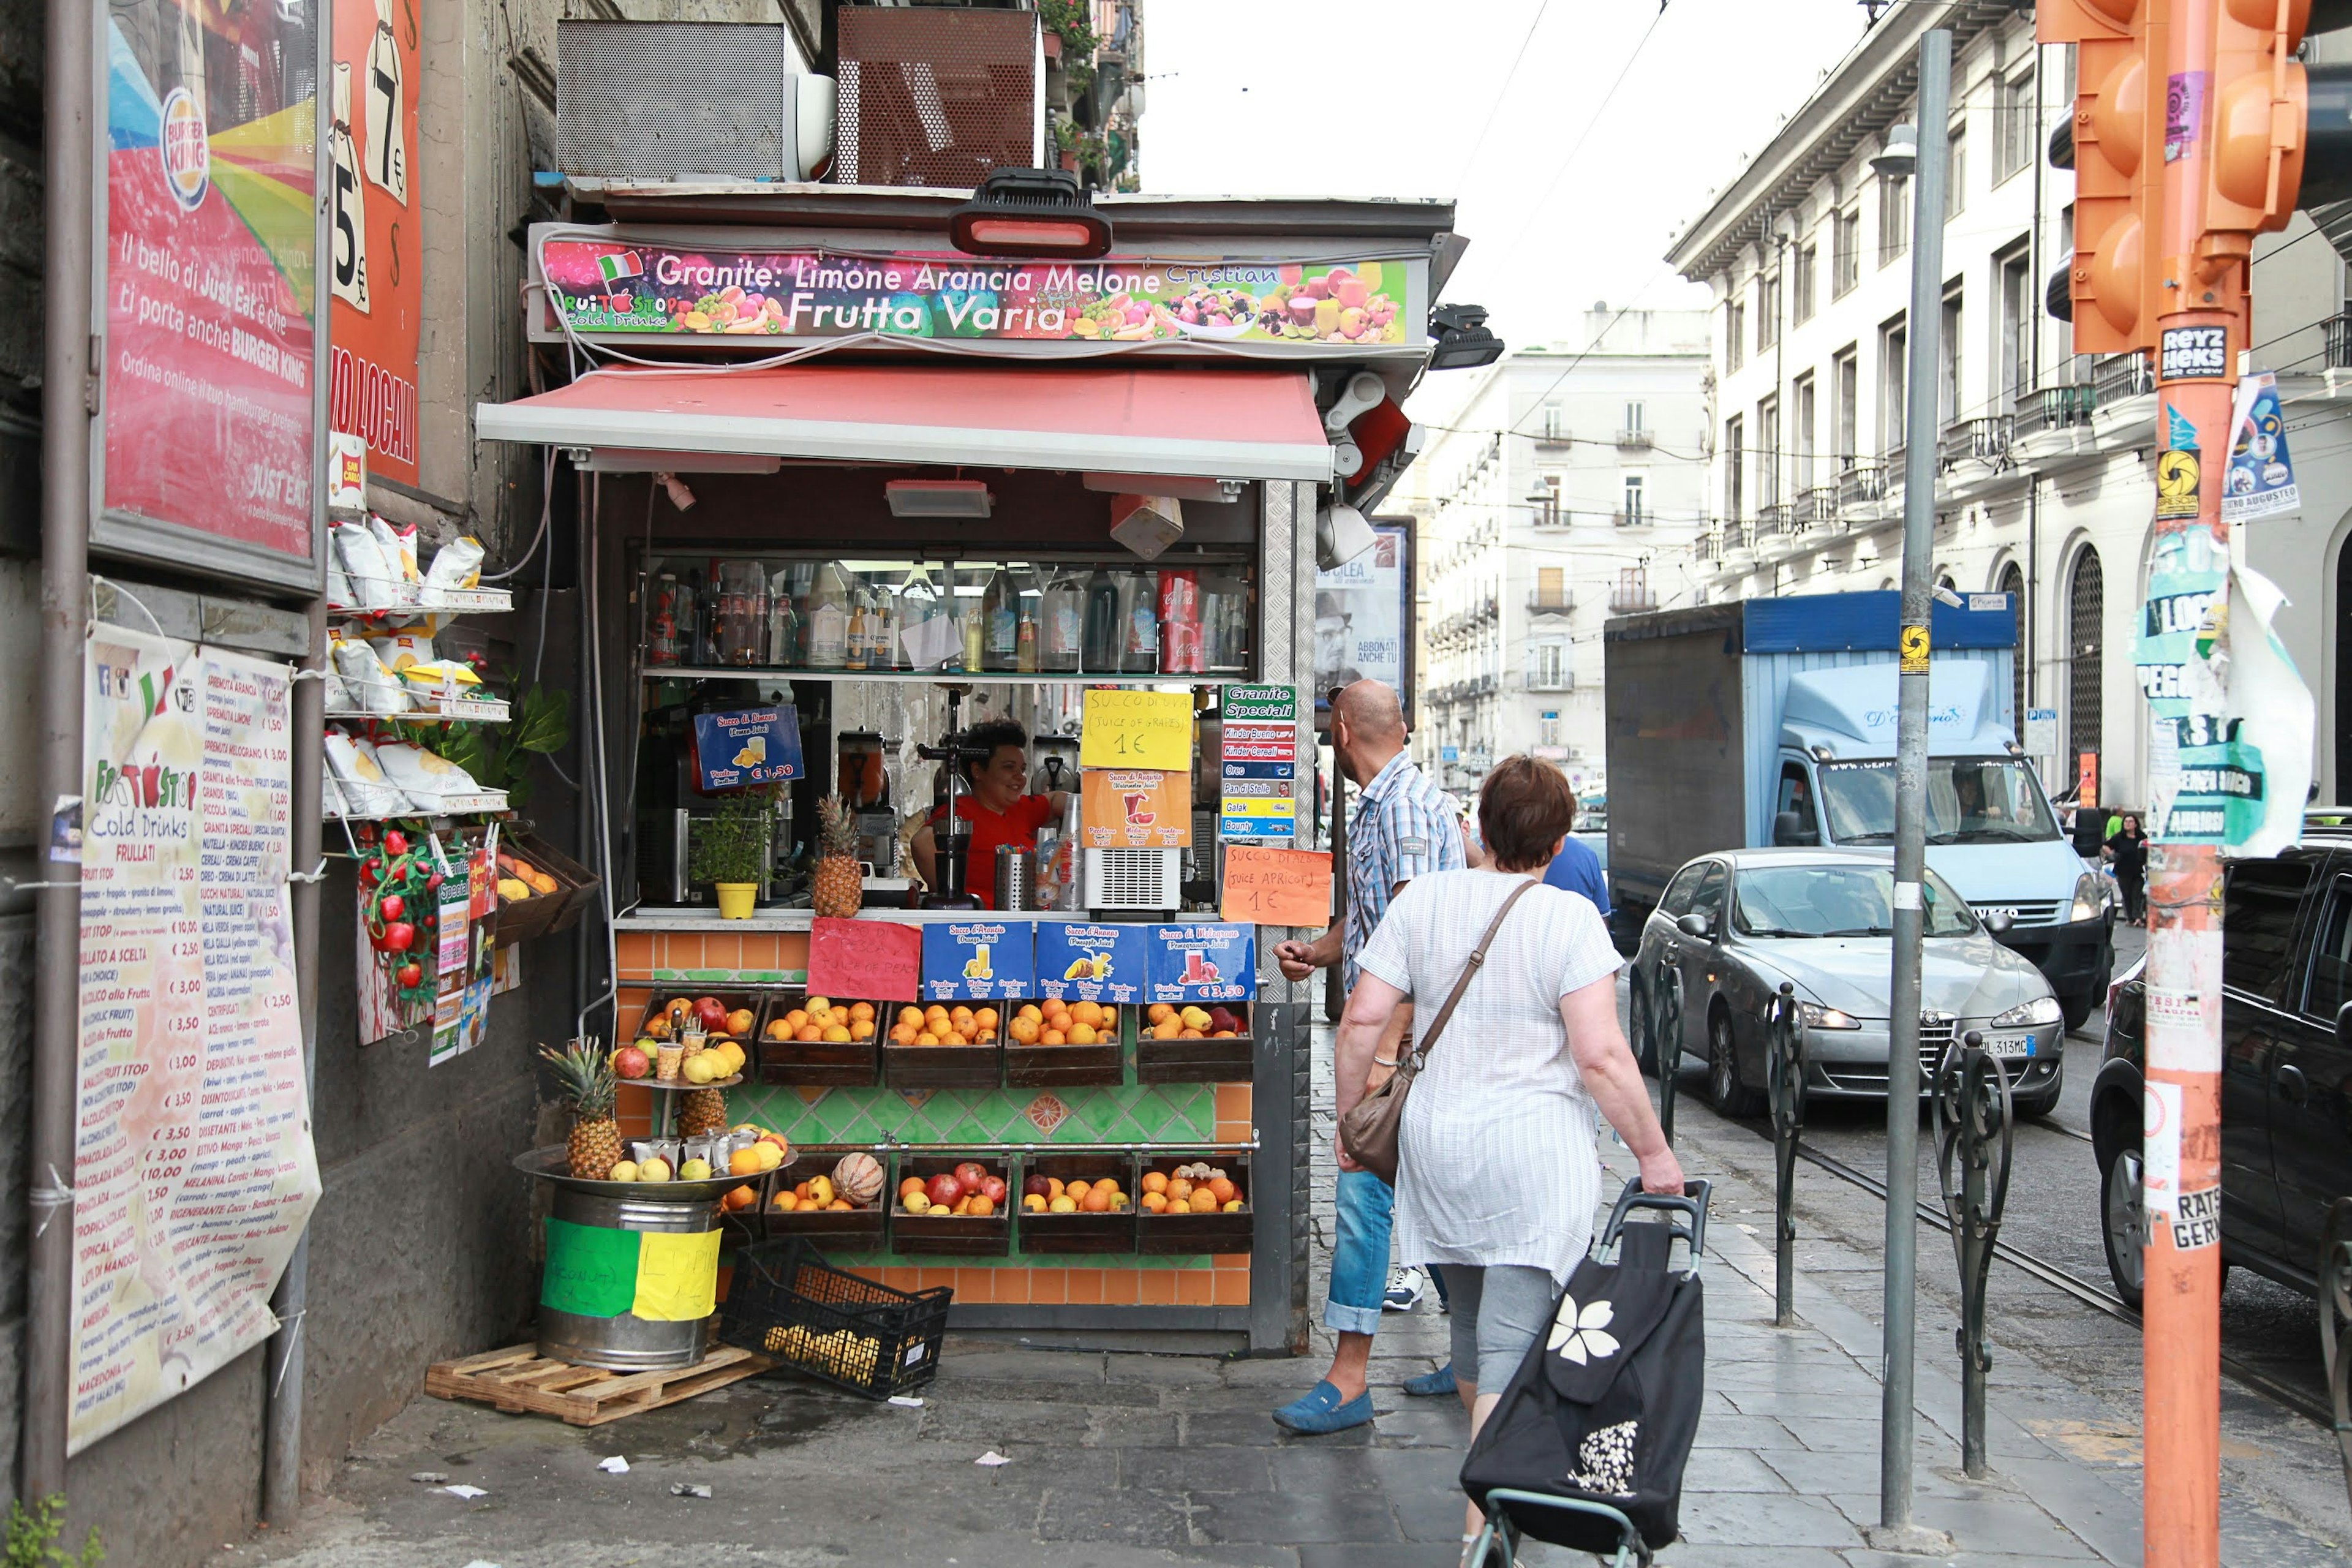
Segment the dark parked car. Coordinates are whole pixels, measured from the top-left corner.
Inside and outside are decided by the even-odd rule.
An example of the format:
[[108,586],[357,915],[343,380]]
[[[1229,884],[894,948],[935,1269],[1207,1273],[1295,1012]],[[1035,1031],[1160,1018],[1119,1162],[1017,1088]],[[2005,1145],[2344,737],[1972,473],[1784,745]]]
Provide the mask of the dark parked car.
[[[1645,1069],[1692,1053],[1708,1062],[1708,1100],[1726,1116],[1752,1116],[1765,1109],[1766,1010],[1783,981],[1792,984],[1803,1022],[1808,1097],[1885,1100],[1888,1083],[1894,881],[1891,853],[1866,849],[1769,847],[1730,850],[1695,858],[1676,872],[1644,924],[1631,978],[1632,1043]],[[2006,945],[1932,869],[1927,873],[1919,1044],[1924,1088],[1954,1037],[1976,1030],[2009,1063],[2020,1113],[2040,1115],[2054,1106],[2062,1089],[2063,1007],[2035,963]],[[1682,972],[1683,1038],[1661,1044],[1655,1028],[1663,973],[1671,965]]]
[[[2226,866],[2221,1013],[2221,1245],[2223,1259],[2305,1291],[2315,1292],[2323,1228],[2333,1202],[2352,1194],[2352,832],[2309,830],[2302,842],[2274,858],[2235,861]],[[2142,1287],[2142,1151],[2145,964],[2119,978],[2110,995],[2105,1058],[2093,1086],[2091,1111],[2095,1150],[2102,1177],[2101,1220],[2108,1265],[2119,1295],[2137,1307]]]

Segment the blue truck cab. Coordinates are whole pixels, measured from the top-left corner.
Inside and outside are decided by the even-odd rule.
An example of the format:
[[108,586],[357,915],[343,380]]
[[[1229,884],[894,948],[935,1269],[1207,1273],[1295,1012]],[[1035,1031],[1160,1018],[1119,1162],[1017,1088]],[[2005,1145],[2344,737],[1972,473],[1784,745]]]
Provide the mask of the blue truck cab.
[[[1894,845],[1899,595],[1883,592],[1763,599],[1619,617],[1604,628],[1608,773],[1616,797],[1609,820],[1608,873],[1622,940],[1637,935],[1673,872],[1695,856],[1723,848],[1780,844],[1888,847]],[[2112,918],[2098,877],[2085,872],[2015,738],[2014,713],[2015,610],[2010,595],[1995,594],[1934,607],[1931,637],[1927,799],[1928,863],[1982,914],[2005,913],[2011,922],[2000,938],[2042,971],[2074,1027],[2102,1003],[2112,968]]]

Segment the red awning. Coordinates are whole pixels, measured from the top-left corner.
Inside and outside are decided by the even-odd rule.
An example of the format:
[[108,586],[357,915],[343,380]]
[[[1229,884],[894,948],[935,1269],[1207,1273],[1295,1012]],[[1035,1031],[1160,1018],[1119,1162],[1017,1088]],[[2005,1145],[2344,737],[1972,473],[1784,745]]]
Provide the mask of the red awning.
[[479,438],[642,454],[704,454],[1325,482],[1334,478],[1333,450],[1315,407],[1310,376],[1298,370],[891,364],[800,366],[742,371],[714,368],[601,369],[559,389],[509,403],[477,406]]

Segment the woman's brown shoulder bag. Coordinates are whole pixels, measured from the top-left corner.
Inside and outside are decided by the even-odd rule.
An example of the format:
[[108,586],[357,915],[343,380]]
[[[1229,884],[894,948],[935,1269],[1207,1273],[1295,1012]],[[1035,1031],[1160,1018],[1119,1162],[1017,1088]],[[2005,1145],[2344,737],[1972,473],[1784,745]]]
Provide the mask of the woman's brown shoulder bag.
[[1342,1145],[1357,1163],[1393,1186],[1398,1170],[1400,1132],[1406,1100],[1417,1074],[1486,956],[1489,948],[1514,905],[1538,882],[1530,878],[1511,893],[1491,921],[1435,1018],[1412,1051],[1402,1054],[1396,1071],[1378,1088],[1364,1096],[1341,1120],[1339,1131]]

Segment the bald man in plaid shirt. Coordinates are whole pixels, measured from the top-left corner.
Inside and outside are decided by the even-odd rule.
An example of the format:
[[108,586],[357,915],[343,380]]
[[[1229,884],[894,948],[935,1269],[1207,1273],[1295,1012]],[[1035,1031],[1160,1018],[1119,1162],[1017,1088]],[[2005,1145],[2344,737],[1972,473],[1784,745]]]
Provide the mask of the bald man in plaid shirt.
[[[1286,942],[1276,953],[1285,977],[1301,981],[1314,969],[1343,962],[1345,984],[1352,992],[1357,977],[1356,960],[1398,891],[1416,875],[1465,866],[1464,836],[1455,802],[1423,774],[1406,753],[1407,731],[1397,692],[1380,681],[1366,679],[1342,689],[1331,704],[1331,739],[1339,769],[1360,787],[1360,803],[1349,827],[1347,921],[1312,942]],[[1372,1421],[1373,1406],[1368,1385],[1369,1355],[1387,1295],[1394,1198],[1390,1184],[1355,1164],[1341,1147],[1335,1207],[1337,1228],[1324,1323],[1339,1336],[1331,1369],[1309,1394],[1273,1412],[1276,1424],[1306,1435],[1336,1432]],[[1384,1080],[1411,1038],[1411,1003],[1402,1005],[1376,1052],[1371,1086]],[[1451,1392],[1450,1368],[1407,1384],[1409,1393]]]

